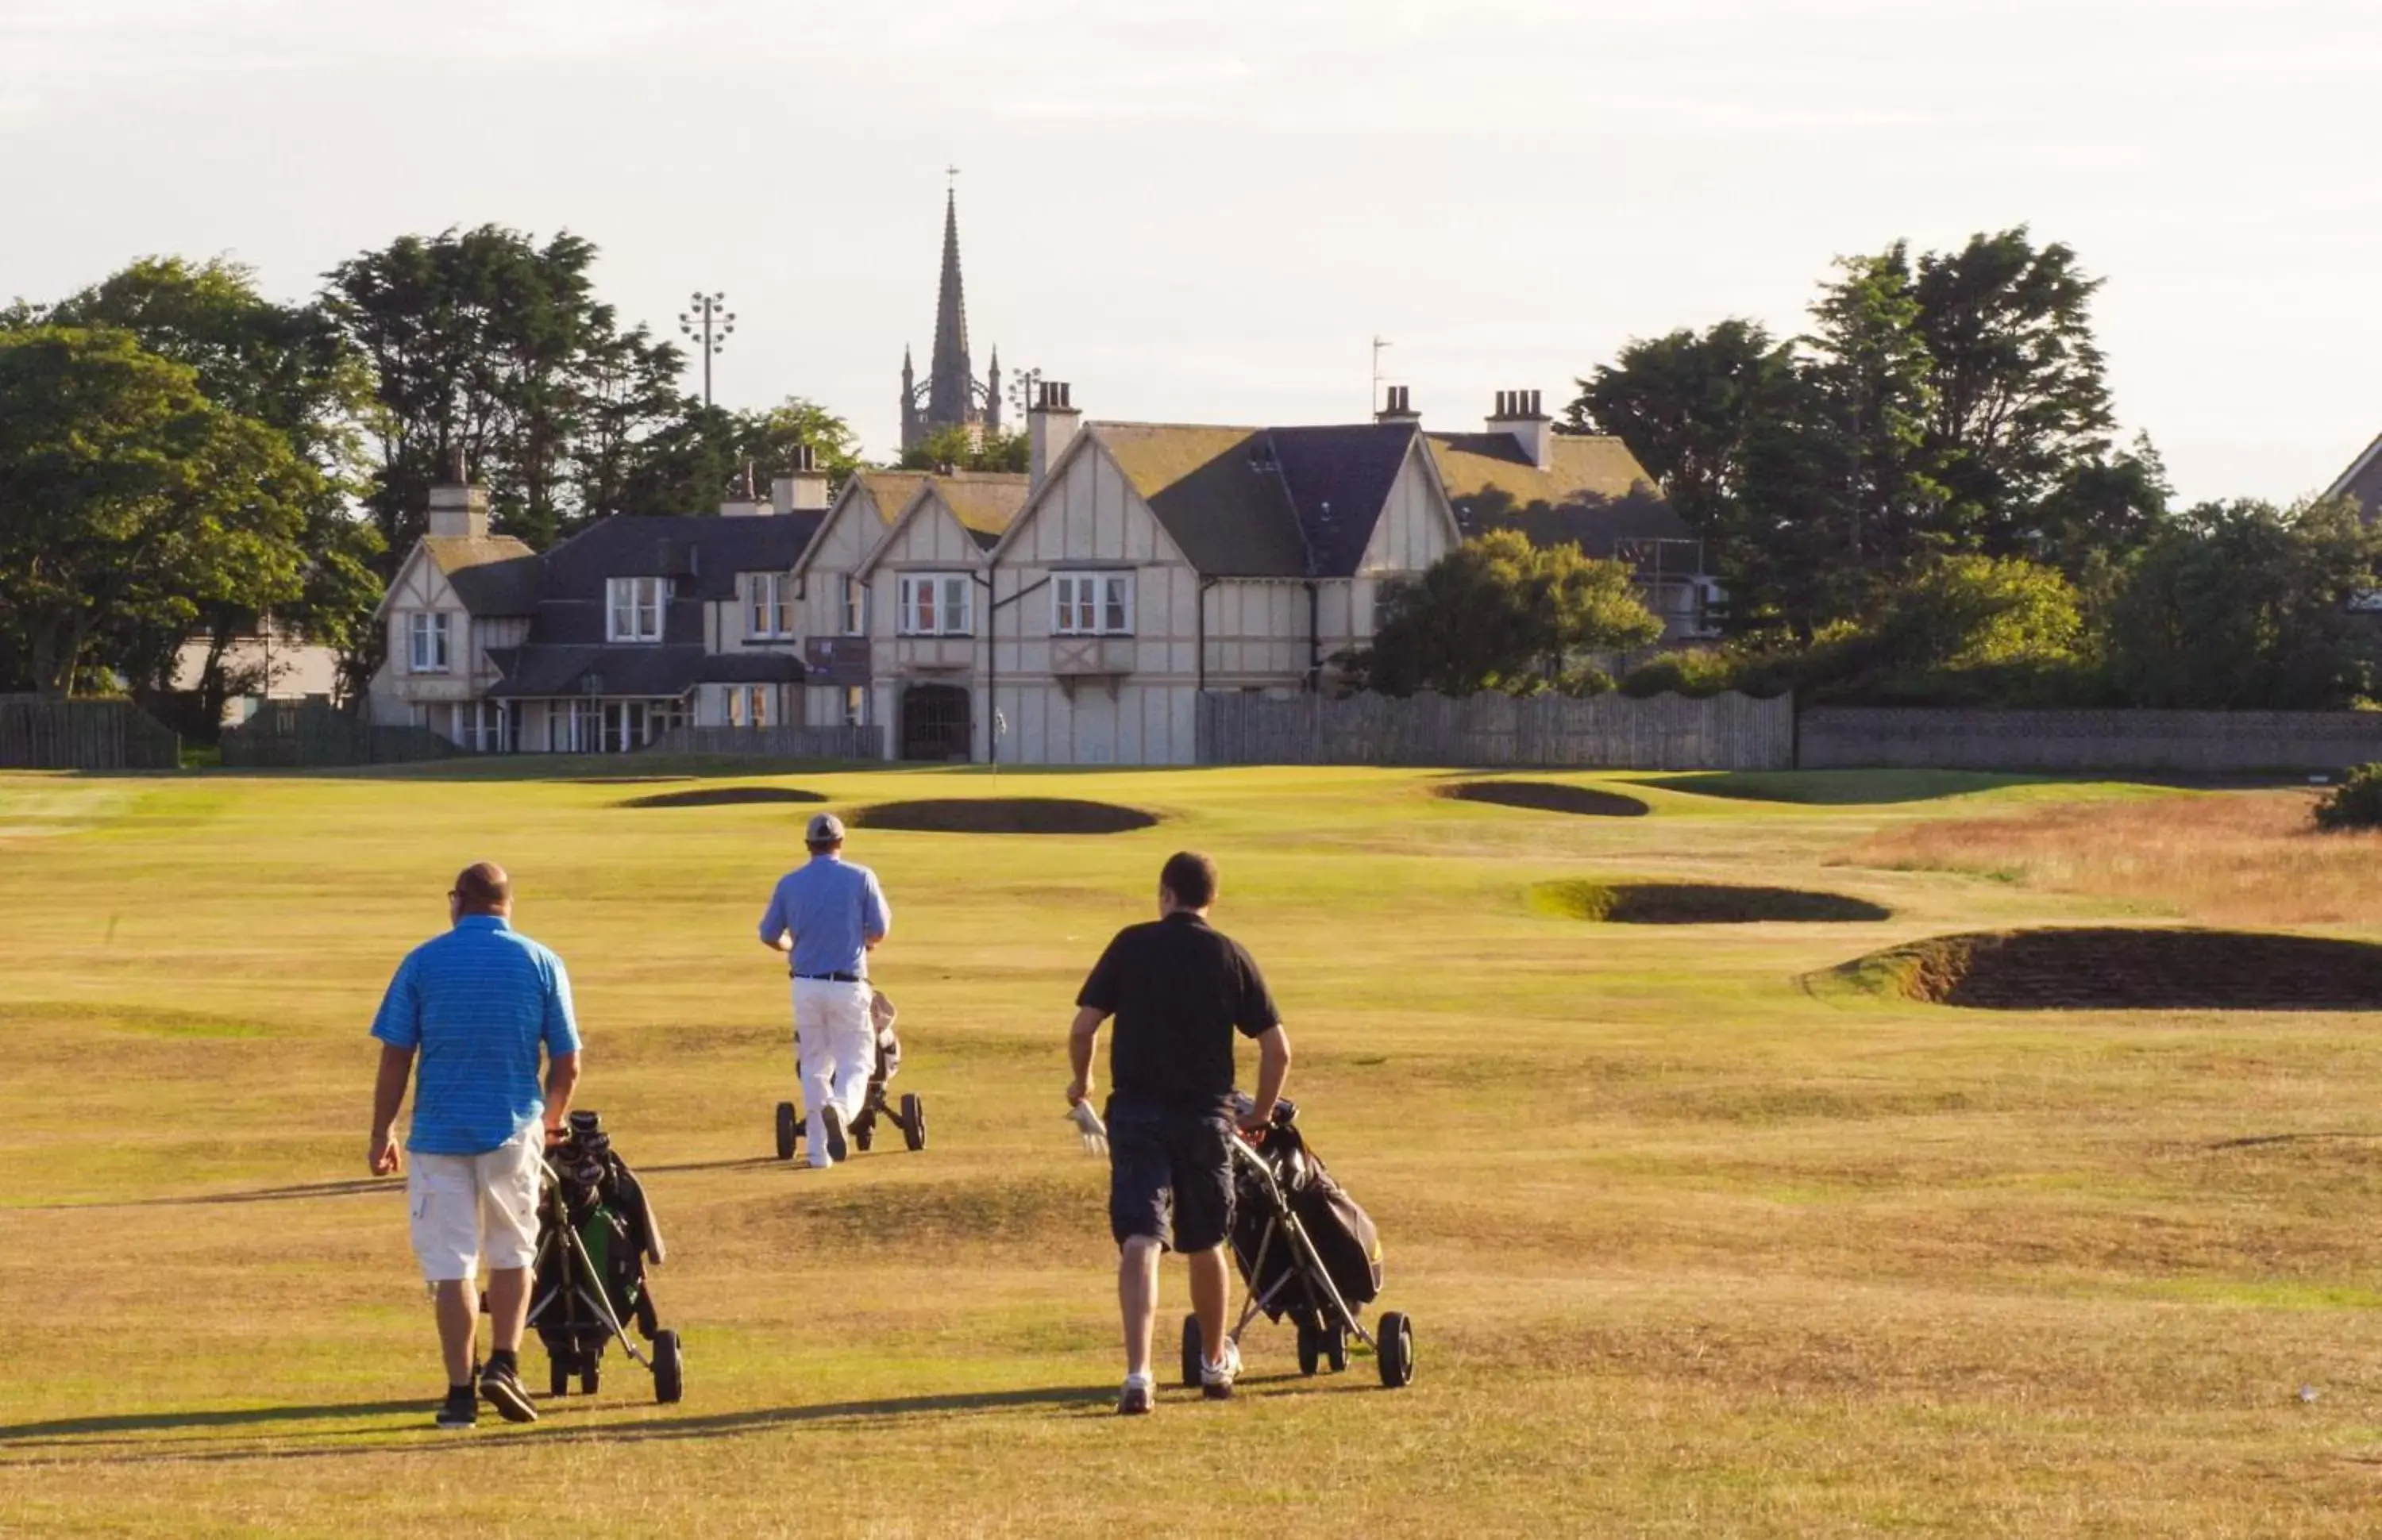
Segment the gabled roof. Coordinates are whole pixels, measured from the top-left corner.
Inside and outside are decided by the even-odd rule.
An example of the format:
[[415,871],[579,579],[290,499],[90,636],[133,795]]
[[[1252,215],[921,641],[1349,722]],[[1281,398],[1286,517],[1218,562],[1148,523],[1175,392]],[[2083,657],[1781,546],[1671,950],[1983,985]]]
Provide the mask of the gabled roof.
[[2356,500],[2367,514],[2382,513],[2382,436],[2377,436],[2325,493],[2327,498],[2347,497]]
[[535,608],[539,593],[539,559],[527,544],[513,536],[424,536],[419,547],[441,574],[468,613],[485,617],[530,615]]
[[1691,540],[1694,534],[1666,501],[1640,464],[1619,438],[1556,434],[1552,437],[1548,468],[1541,470],[1510,434],[1429,434],[1427,437],[1466,538],[1497,528],[1516,528],[1537,544],[1577,543],[1590,556],[1612,556],[1622,542],[1655,539]]
[[976,546],[980,559],[998,545],[1028,499],[1030,479],[1023,474],[980,472],[973,473],[938,473],[924,483],[893,523],[862,560],[857,570],[864,575],[874,570],[879,558],[893,546],[902,531],[930,507],[940,507],[958,522]]
[[1349,576],[1360,562],[1415,434],[1411,423],[1279,428],[1100,422],[1084,429],[1109,455],[1195,568],[1209,576],[1303,578]]

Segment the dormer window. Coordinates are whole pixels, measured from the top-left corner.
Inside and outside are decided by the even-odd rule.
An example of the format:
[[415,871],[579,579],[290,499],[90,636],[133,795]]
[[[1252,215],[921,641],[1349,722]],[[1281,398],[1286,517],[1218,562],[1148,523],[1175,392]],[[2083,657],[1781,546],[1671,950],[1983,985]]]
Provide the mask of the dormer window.
[[772,640],[791,638],[794,633],[793,608],[793,583],[790,575],[775,573],[746,574],[747,639]]
[[608,582],[607,641],[617,642],[649,642],[661,641],[664,611],[669,594],[668,580],[657,577],[610,578]]
[[866,634],[867,628],[867,605],[868,587],[855,576],[845,575],[841,578],[841,630],[843,635],[855,637]]

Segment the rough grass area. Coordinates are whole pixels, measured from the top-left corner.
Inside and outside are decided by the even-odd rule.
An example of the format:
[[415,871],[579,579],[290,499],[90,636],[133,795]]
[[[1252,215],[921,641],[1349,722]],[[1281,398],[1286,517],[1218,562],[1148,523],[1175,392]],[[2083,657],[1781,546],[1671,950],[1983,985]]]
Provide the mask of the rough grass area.
[[2310,793],[2295,790],[2167,795],[2143,801],[2047,805],[2012,815],[1902,823],[1860,840],[1842,858],[1849,863],[1909,872],[1950,871],[2045,891],[2130,901],[2160,912],[2209,924],[2243,926],[2382,924],[2382,833],[2315,833]]
[[731,786],[724,787],[702,787],[678,791],[653,793],[627,799],[620,804],[623,807],[649,809],[759,804],[816,804],[829,801],[823,794],[800,788],[760,786]]
[[1438,794],[1444,798],[1529,810],[1593,817],[1642,817],[1651,812],[1649,804],[1640,799],[1616,792],[1554,782],[1522,780],[1462,781],[1442,788]]
[[881,803],[861,809],[846,820],[850,825],[882,830],[968,834],[1026,835],[1112,835],[1150,828],[1161,822],[1158,814],[1136,808],[1088,800],[1056,798],[920,799]]
[[1929,1003],[1998,1010],[2227,1010],[2278,1011],[2382,1009],[2382,945],[2285,935],[2186,929],[2088,927],[1956,935],[1912,943],[1848,964],[1839,973],[1850,980]]
[[1618,924],[1735,924],[1774,922],[1804,923],[1855,923],[1890,919],[1892,911],[1867,900],[1833,893],[1795,888],[1679,882],[1604,883],[1588,880],[1563,880],[1535,884],[1528,892],[1532,911],[1550,917]]

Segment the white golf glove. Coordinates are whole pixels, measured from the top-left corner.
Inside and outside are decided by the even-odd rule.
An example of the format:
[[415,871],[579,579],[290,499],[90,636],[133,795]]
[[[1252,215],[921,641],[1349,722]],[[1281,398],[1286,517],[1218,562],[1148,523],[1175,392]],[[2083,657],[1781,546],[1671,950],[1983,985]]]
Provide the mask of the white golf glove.
[[1092,1155],[1104,1155],[1109,1152],[1105,1126],[1089,1103],[1086,1101],[1074,1104],[1066,1115],[1078,1131],[1085,1154]]

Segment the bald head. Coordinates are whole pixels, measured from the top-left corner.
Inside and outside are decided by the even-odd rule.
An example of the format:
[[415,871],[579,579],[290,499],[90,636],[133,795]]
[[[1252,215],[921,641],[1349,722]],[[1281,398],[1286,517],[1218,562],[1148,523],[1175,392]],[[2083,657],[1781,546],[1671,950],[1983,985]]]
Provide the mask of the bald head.
[[465,867],[455,880],[450,898],[455,914],[508,915],[511,905],[511,893],[509,874],[495,862],[481,862]]

